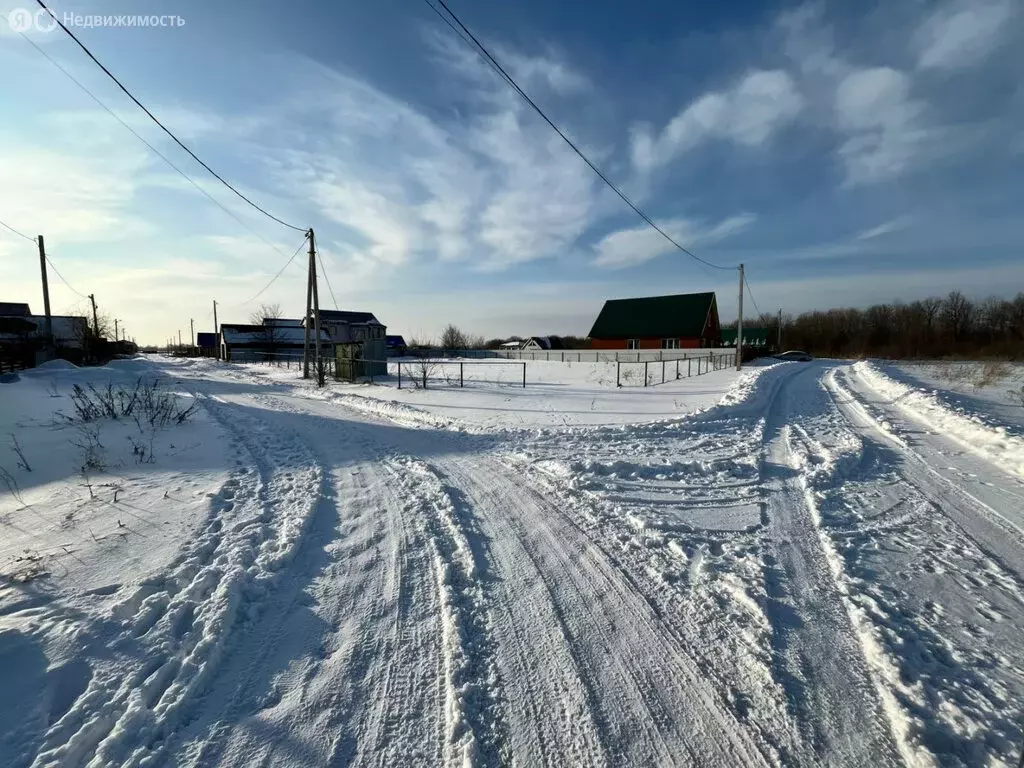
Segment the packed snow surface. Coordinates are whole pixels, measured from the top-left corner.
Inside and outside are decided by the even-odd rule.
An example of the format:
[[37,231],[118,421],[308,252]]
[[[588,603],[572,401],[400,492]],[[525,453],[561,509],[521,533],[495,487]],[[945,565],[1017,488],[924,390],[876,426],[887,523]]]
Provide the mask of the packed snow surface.
[[[648,366],[648,385],[608,363],[528,362],[525,389],[520,367],[462,370],[449,360],[425,389],[397,385],[397,369],[375,384],[314,386],[291,367],[155,358],[118,361],[102,368],[44,365],[0,387],[0,766],[220,766],[449,765],[968,766],[1017,764],[1024,739],[1024,451],[1012,369],[948,376],[946,369],[825,361],[768,364],[675,379],[675,364]],[[167,408],[171,418],[151,418],[131,395],[142,391]],[[112,411],[82,412],[83,395]]]

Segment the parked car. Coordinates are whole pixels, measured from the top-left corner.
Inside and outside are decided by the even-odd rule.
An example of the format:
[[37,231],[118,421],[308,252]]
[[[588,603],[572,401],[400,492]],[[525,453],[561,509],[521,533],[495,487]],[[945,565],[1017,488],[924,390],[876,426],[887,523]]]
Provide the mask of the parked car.
[[795,350],[790,350],[778,354],[774,356],[776,359],[786,361],[796,361],[807,362],[813,360],[813,356],[806,352]]

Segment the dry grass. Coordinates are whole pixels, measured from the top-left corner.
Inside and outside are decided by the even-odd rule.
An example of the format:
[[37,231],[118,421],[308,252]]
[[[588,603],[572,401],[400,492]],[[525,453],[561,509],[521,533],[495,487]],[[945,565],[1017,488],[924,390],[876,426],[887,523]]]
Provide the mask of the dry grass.
[[974,382],[975,389],[978,389],[994,385],[999,383],[1010,375],[1012,371],[1011,366],[1005,362],[1001,361],[991,361],[983,364],[981,368],[977,373]]

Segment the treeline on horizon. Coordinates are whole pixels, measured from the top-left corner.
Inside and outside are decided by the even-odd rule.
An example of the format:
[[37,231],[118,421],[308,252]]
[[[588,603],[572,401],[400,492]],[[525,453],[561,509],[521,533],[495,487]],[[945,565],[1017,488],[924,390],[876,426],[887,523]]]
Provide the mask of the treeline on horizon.
[[[1024,359],[1024,292],[1009,300],[995,297],[974,301],[955,289],[943,298],[934,297],[905,303],[899,302],[878,304],[865,308],[840,308],[782,315],[781,348],[799,349],[818,356],[837,357],[944,358],[948,357]],[[503,342],[522,338],[518,336],[487,339],[464,332],[450,324],[438,340],[409,340],[409,348],[495,349]],[[766,313],[758,317],[745,317],[745,328],[767,328],[769,344],[776,347],[779,339],[779,315]],[[559,340],[561,349],[587,349],[590,341],[583,337],[547,335]],[[724,328],[736,328],[736,321],[722,324]]]
[[[947,357],[1024,359],[1024,292],[1009,300],[993,297],[975,302],[956,289],[943,298],[936,297],[905,303],[899,302],[878,304],[865,308],[844,308],[811,311],[793,315],[783,315],[781,344],[784,349],[801,349],[817,356],[836,357],[943,358]],[[766,314],[757,319],[744,320],[746,327],[768,327],[770,342],[774,344],[778,338],[779,316]]]

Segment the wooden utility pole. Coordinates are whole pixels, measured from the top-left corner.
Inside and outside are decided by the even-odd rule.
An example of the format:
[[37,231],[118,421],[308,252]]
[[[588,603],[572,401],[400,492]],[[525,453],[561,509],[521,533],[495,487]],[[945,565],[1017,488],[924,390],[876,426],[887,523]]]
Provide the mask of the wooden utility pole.
[[742,334],[743,324],[744,275],[744,266],[741,262],[739,266],[739,287],[737,337],[736,340],[737,347],[736,352],[736,367],[737,371],[741,370],[742,364],[742,350],[743,338]]
[[115,318],[114,322],[115,324],[115,343],[119,340],[118,331],[118,325],[119,321]]
[[780,353],[782,350],[782,310],[780,307],[778,314],[777,344],[777,348]]
[[39,251],[45,316],[45,337],[47,348],[52,348],[54,345],[52,330],[52,323],[47,271],[46,266],[46,258],[44,240],[43,235],[38,235],[36,239]]
[[177,332],[178,336],[178,346],[179,350],[182,345],[181,340],[181,333],[180,328]]
[[216,357],[219,360],[221,356],[221,346],[219,336],[219,328],[217,316],[217,301],[213,299],[213,311],[215,327]]
[[96,304],[94,294],[90,294],[88,297],[91,303],[94,322],[94,335],[98,341],[99,338],[99,332],[97,312]]
[[310,324],[313,318],[313,279],[315,267],[315,253],[313,241],[313,233],[312,228],[307,232],[307,237],[310,241],[308,266],[307,273],[307,295],[304,325],[303,378],[309,378],[309,354]]

